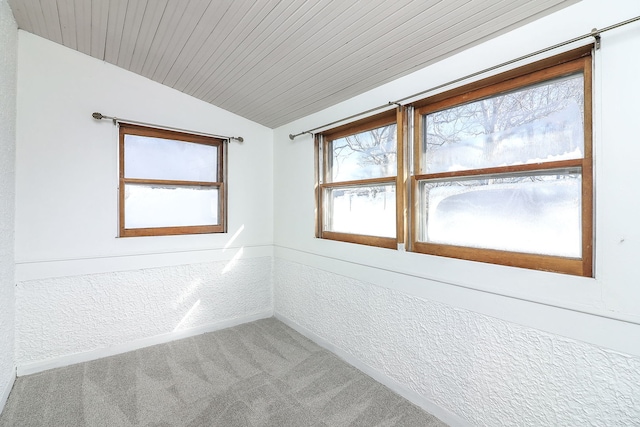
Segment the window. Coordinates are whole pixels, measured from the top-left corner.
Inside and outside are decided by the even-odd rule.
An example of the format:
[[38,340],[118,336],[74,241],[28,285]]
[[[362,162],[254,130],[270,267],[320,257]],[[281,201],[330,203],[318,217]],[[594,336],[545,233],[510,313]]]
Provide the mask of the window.
[[316,136],[317,171],[318,175],[317,198],[317,237],[391,248],[395,248],[397,244],[396,238],[398,225],[396,208],[398,165],[398,138],[397,115],[395,111],[389,111],[373,117],[330,130]]
[[120,123],[119,218],[120,237],[213,233],[226,232],[226,195],[224,178],[225,160],[224,140],[215,138]]
[[415,113],[414,172],[412,179],[413,209],[412,250],[423,253],[588,276],[592,276],[592,165],[591,132],[591,59],[586,50],[580,50],[544,61],[416,103]]
[[316,135],[316,237],[391,248],[407,242],[408,251],[489,263],[593,277],[592,85],[591,46],[586,46],[415,102],[409,106],[341,126]]

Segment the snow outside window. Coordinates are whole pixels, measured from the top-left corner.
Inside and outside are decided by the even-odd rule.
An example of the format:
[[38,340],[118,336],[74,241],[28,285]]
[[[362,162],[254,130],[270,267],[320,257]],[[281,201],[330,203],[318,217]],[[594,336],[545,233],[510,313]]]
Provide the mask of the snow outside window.
[[224,187],[222,170],[223,166],[223,141],[219,139],[164,130],[120,124],[120,237],[137,236],[224,232]]
[[412,248],[417,252],[581,275],[592,275],[592,196],[590,55],[489,85],[478,84],[476,90],[452,92],[451,98],[441,95],[431,103],[423,101],[414,111],[418,134],[413,193],[415,200]]

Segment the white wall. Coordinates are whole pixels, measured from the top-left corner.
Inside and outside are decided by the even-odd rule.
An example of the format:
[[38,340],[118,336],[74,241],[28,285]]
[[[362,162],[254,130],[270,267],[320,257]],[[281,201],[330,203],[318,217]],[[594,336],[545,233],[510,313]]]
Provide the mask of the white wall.
[[640,61],[640,22],[602,34],[602,48],[595,55],[595,157],[596,215],[595,278],[585,278],[314,239],[313,164],[313,142],[307,135],[290,142],[288,136],[418,92],[600,28],[640,15],[640,3],[634,0],[618,0],[605,4],[596,0],[585,0],[575,5],[340,104],[275,130],[275,287],[276,315],[336,350],[346,358],[454,423],[481,425],[581,425],[583,421],[601,425],[630,425],[640,421],[640,303],[640,291],[635,264],[640,256],[640,204],[631,185],[640,180],[638,167],[640,124],[636,117],[640,88],[637,78]]
[[[187,330],[195,332],[272,313],[271,265],[273,230],[272,203],[272,130],[129,72],[19,30],[18,67],[16,198],[16,244],[17,316],[16,355],[19,374],[66,362],[76,352],[92,357],[155,340],[174,338]],[[95,121],[90,115],[95,111],[128,119],[203,132],[244,137],[244,143],[231,142],[228,152],[228,234],[182,236],[117,238],[117,129],[109,120]]]
[[15,379],[14,346],[14,321],[15,317],[14,274],[14,247],[15,179],[16,111],[17,63],[17,26],[7,2],[0,0],[0,164],[0,413]]

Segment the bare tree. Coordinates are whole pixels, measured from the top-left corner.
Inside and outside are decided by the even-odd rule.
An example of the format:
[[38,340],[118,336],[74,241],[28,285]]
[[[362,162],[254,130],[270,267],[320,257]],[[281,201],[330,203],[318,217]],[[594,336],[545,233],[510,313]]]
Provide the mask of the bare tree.
[[560,115],[573,105],[579,113],[583,114],[584,99],[582,95],[583,81],[581,77],[573,76],[552,82],[547,82],[531,87],[472,102],[429,114],[426,120],[426,137],[423,149],[427,156],[437,156],[440,147],[450,148],[452,144],[467,143],[469,149],[473,149],[471,142],[475,143],[475,149],[482,149],[478,154],[488,161],[494,160],[504,154],[504,142],[517,137],[526,143],[526,147],[521,147],[518,154],[535,156],[546,155],[563,148],[552,136],[562,131],[561,127],[567,123],[562,122],[562,117],[552,118]]
[[334,174],[335,177],[339,172],[340,164],[352,158],[356,159],[357,164],[363,168],[376,166],[370,173],[375,173],[375,177],[380,176],[390,176],[395,175],[396,171],[397,152],[396,133],[396,125],[392,124],[352,135],[332,141],[332,151]]

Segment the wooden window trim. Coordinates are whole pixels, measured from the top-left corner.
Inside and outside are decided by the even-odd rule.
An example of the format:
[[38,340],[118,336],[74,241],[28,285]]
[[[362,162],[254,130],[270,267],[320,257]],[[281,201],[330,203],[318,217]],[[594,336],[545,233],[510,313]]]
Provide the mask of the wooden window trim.
[[[398,241],[404,233],[404,227],[403,216],[398,214],[404,211],[403,185],[404,167],[401,147],[403,110],[399,109],[385,112],[331,129],[316,135],[314,151],[315,155],[315,175],[316,179],[315,194],[316,205],[315,210],[316,231],[315,236],[319,238],[393,249],[397,248]],[[390,185],[396,186],[396,237],[386,237],[338,232],[323,230],[324,218],[324,195],[326,191],[334,188],[377,185]],[[350,135],[392,124],[397,124],[396,145],[397,174],[395,176],[376,178],[333,182],[331,178],[329,146],[332,141]]]
[[[121,123],[119,128],[119,237],[157,236],[199,234],[220,233],[226,232],[226,182],[225,157],[226,153],[224,140],[206,136],[129,124]],[[125,228],[125,184],[135,184],[164,185],[178,187],[210,187],[218,189],[218,212],[219,224],[211,225],[139,228]],[[195,181],[125,178],[124,174],[125,168],[125,135],[133,135],[181,141],[188,143],[204,144],[218,148],[217,163],[217,181]]]
[[[411,250],[420,253],[468,260],[590,277],[593,277],[593,174],[592,143],[592,71],[591,46],[581,48],[477,82],[414,103],[414,170],[416,174],[411,177],[411,191],[414,196],[412,207],[412,225],[410,235]],[[578,259],[547,255],[543,255],[430,243],[418,241],[419,223],[419,181],[430,179],[439,179],[546,170],[563,167],[577,167],[581,168],[582,186],[582,257]],[[526,86],[582,71],[584,78],[584,157],[579,159],[555,162],[544,162],[522,165],[430,174],[422,174],[422,158],[423,124],[422,117],[427,114],[462,104],[486,98]]]

